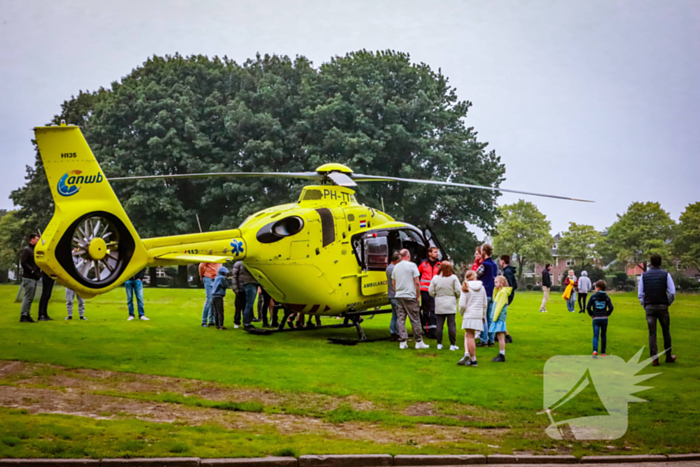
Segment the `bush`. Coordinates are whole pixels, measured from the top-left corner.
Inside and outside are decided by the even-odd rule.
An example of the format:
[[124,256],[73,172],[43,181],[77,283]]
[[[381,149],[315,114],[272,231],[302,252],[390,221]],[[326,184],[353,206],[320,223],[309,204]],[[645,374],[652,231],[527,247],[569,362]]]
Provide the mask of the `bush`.
[[554,285],[550,288],[551,293],[552,292],[560,292],[562,290],[561,287],[562,286]]
[[700,282],[695,278],[682,275],[678,275],[673,278],[676,286],[680,290],[695,290],[700,289]]
[[540,292],[542,291],[542,287],[540,286],[533,286],[531,290],[535,292]]
[[533,284],[527,284],[526,287],[527,290],[530,291],[533,289]]

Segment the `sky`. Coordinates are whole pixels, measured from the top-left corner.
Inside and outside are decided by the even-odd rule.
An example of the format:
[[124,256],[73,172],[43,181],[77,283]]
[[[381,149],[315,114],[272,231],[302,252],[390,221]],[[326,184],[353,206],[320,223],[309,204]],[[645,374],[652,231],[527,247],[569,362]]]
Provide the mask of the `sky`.
[[[308,57],[317,66],[335,56],[362,49],[402,51],[446,74],[460,99],[473,102],[467,121],[501,158],[506,167],[505,188],[592,199],[593,205],[526,196],[551,220],[553,234],[566,229],[571,221],[605,229],[634,201],[656,201],[676,219],[689,203],[700,201],[700,89],[700,4],[697,0],[651,1],[645,0],[489,1],[362,0],[230,1],[87,1],[0,0],[0,209],[13,209],[10,192],[24,184],[25,166],[33,164],[32,127],[48,123],[62,103],[80,90],[95,90],[122,78],[152,55],[179,54],[225,55],[241,63],[259,52]],[[521,196],[505,194],[498,204],[515,203]]]

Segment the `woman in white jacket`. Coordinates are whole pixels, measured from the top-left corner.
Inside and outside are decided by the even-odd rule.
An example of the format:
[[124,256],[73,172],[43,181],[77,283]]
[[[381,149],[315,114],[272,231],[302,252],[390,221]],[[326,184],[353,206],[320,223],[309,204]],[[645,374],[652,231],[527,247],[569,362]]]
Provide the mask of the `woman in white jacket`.
[[463,366],[470,366],[477,367],[477,362],[475,352],[475,331],[484,331],[484,319],[485,321],[488,305],[488,299],[482,282],[477,280],[476,272],[470,270],[466,275],[459,303],[460,312],[463,316],[462,327],[465,331],[465,354],[463,358],[459,360],[458,365]]
[[447,320],[448,326],[448,332],[450,343],[450,350],[460,350],[456,344],[456,326],[455,317],[457,310],[457,302],[460,296],[460,281],[454,273],[453,267],[449,261],[442,261],[439,272],[431,281],[429,288],[429,292],[430,296],[435,298],[435,313],[437,321],[436,337],[438,350],[442,349],[442,339],[445,320]]

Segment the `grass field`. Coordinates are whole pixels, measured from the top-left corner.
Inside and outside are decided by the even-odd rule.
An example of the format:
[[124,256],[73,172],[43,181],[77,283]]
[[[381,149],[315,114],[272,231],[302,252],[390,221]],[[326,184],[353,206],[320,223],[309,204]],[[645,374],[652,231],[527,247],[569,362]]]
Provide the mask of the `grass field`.
[[[591,353],[591,323],[587,315],[567,313],[563,300],[554,293],[547,314],[538,313],[540,293],[518,293],[508,313],[508,328],[516,341],[507,347],[507,364],[490,363],[498,348],[478,349],[479,368],[456,367],[462,352],[437,351],[433,340],[429,350],[398,351],[398,344],[383,341],[350,347],[328,344],[326,336],[355,337],[353,328],[255,337],[239,330],[218,331],[200,327],[203,290],[145,289],[146,312],[151,322],[128,321],[123,288],[87,302],[87,321],[66,321],[63,289],[56,287],[48,313],[57,320],[33,324],[19,323],[19,304],[13,303],[17,286],[0,286],[0,457],[245,456],[339,453],[507,453],[518,452],[590,454],[627,453],[678,453],[700,451],[699,397],[700,368],[693,352],[700,327],[700,296],[680,296],[671,310],[674,351],[679,363],[660,367],[662,374],[648,381],[649,390],[636,394],[650,402],[629,404],[629,430],[622,439],[607,442],[555,441],[544,434],[550,420],[542,414],[543,368],[549,356]],[[628,360],[647,343],[646,320],[634,294],[612,294],[615,310],[610,321],[608,352]],[[362,324],[369,337],[384,335],[388,328],[388,315],[380,315]],[[577,410],[590,413],[600,410],[593,401],[584,398]],[[227,323],[232,325],[233,295],[226,298]],[[336,320],[324,319],[324,324],[335,324]]]

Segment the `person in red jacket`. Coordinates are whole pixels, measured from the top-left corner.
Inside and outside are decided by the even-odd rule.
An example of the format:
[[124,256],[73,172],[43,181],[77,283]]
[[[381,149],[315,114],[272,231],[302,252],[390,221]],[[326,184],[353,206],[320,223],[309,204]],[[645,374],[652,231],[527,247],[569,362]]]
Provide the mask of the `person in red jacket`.
[[429,295],[429,288],[433,277],[439,273],[441,263],[438,259],[438,250],[435,246],[428,249],[428,259],[422,261],[418,268],[420,275],[421,301],[421,324],[424,331],[429,337],[434,339],[437,327],[437,322],[435,314],[435,299]]

